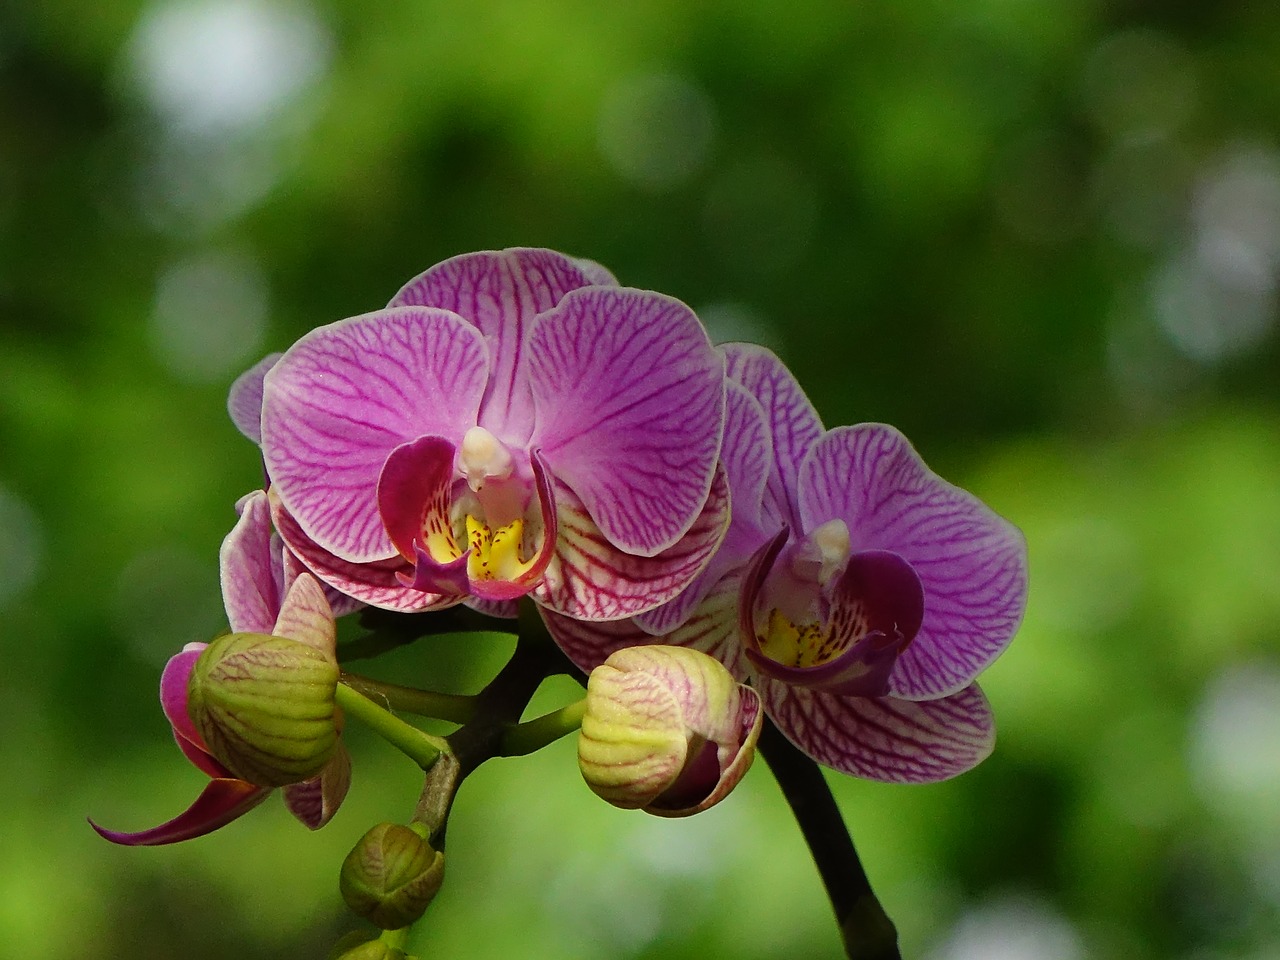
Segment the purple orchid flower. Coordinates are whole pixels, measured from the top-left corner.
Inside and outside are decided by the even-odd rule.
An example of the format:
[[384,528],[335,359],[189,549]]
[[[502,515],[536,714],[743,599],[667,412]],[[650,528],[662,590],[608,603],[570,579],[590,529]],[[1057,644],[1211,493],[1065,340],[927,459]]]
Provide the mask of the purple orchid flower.
[[[267,496],[260,490],[241,500],[239,521],[224,541],[220,555],[224,600],[233,633],[267,633],[310,645],[328,656],[335,656],[334,616],[323,586],[307,573],[298,574],[287,551],[271,532]],[[161,704],[182,754],[211,779],[197,799],[184,813],[156,827],[134,833],[107,830],[89,821],[96,831],[111,842],[132,846],[169,844],[202,836],[230,823],[258,805],[272,792],[270,788],[236,778],[212,755],[187,711],[188,686],[195,664],[207,643],[190,643],[167,662],[160,683]],[[344,798],[350,782],[351,762],[342,742],[320,775],[282,788],[285,805],[299,821],[316,830],[331,819]]]
[[322,581],[363,602],[404,612],[437,609],[463,601],[492,613],[514,615],[514,600],[529,593],[541,606],[578,619],[617,619],[652,609],[675,597],[709,563],[728,527],[728,482],[717,461],[724,420],[724,364],[689,308],[659,293],[619,287],[603,267],[546,250],[518,249],[464,255],[435,266],[405,286],[387,308],[313,330],[277,360],[267,359],[238,382],[230,403],[233,420],[261,445],[270,486],[273,521],[290,550]]
[[619,646],[657,640],[696,647],[717,656],[739,676],[749,676],[778,728],[804,752],[828,766],[872,780],[928,783],[969,770],[989,754],[995,738],[991,710],[974,678],[1008,645],[1021,619],[1026,597],[1026,547],[1020,532],[976,498],[932,473],[903,436],[887,425],[869,424],[825,430],[796,380],[771,352],[750,344],[723,346],[731,383],[722,458],[731,483],[734,523],[705,577],[665,607],[618,623],[584,624],[543,612],[552,633],[575,661],[589,669]]

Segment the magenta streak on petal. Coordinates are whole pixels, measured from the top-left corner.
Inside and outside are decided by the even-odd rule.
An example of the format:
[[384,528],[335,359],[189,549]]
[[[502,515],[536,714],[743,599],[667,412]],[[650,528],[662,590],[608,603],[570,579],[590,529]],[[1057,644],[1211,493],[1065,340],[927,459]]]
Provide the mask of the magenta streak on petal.
[[256,444],[261,445],[261,418],[263,394],[263,377],[283,354],[276,352],[268,355],[239,376],[232,384],[228,398],[228,412],[234,424],[241,433]]
[[[398,446],[388,456],[378,479],[377,500],[382,520],[392,543],[401,555],[412,562],[418,559],[418,546],[426,550],[430,536],[453,539],[451,514],[455,467],[456,446],[449,440],[436,436],[425,436]],[[457,558],[436,558],[441,565]]]
[[924,594],[919,580],[908,562],[887,551],[865,551],[851,556],[843,573],[831,586],[831,611],[826,626],[829,649],[843,651],[814,666],[795,666],[777,663],[753,645],[745,653],[757,671],[785,683],[851,696],[878,697],[887,695],[890,673],[898,657],[917,633],[923,613]]
[[424,593],[406,586],[398,578],[400,574],[409,575],[414,568],[397,554],[388,560],[358,564],[342,560],[322,549],[308,538],[277,498],[271,497],[273,521],[286,545],[308,570],[329,586],[354,600],[381,608],[410,613],[441,609],[458,603],[459,596]]
[[994,744],[994,725],[989,705],[976,683],[943,699],[920,702],[886,698],[851,697],[799,688],[764,678],[759,681],[759,689],[770,717],[796,746],[817,761],[842,772],[882,782],[915,783],[942,781],[971,769],[988,756]]
[[185,756],[199,769],[212,778],[232,776],[229,772],[209,754],[206,744],[188,714],[188,687],[191,674],[198,659],[206,644],[194,644],[170,658],[162,673],[160,687],[160,698],[162,709],[171,726],[175,740]]
[[556,551],[558,539],[558,523],[552,483],[545,461],[540,452],[536,450],[530,454],[543,533],[541,546],[529,569],[512,580],[470,580],[469,586],[472,594],[483,600],[494,601],[504,601],[513,600],[530,593],[541,580]]
[[572,490],[553,476],[559,531],[555,556],[533,594],[538,603],[567,616],[587,620],[613,620],[633,616],[669,600],[687,586],[707,564],[722,541],[728,526],[728,486],[722,469],[718,468],[710,493],[693,527],[673,546],[653,557],[636,556],[619,551],[604,537]]
[[1026,544],[1019,531],[971,494],[942,480],[927,467],[905,437],[895,429],[878,423],[832,429],[815,448],[801,473],[800,505],[806,524],[815,525],[833,517],[842,518],[850,528],[853,550],[888,549],[908,560],[920,578],[925,592],[924,618],[916,638],[894,667],[889,692],[904,699],[930,699],[962,689],[1006,647],[1021,620],[1026,598]]
[[472,323],[487,339],[492,360],[491,371],[477,422],[516,446],[526,443],[534,426],[533,404],[525,368],[527,331],[534,316],[555,306],[569,290],[599,282],[595,274],[589,277],[576,262],[551,250],[521,248],[461,255],[434,266],[404,286],[391,301],[391,306],[417,304],[450,310]]
[[823,427],[816,411],[795,378],[779,358],[766,348],[754,344],[730,343],[719,347],[726,360],[726,376],[741,385],[758,401],[768,417],[774,462],[768,479],[769,505],[778,511],[782,520],[797,529],[809,529],[796,509],[795,496],[799,466],[823,433]]
[[88,820],[94,830],[109,841],[126,846],[148,846],[169,844],[203,836],[233,821],[257,805],[269,795],[270,790],[238,779],[212,779],[193,804],[183,813],[171,820],[154,828],[132,833],[107,830]]
[[593,287],[568,293],[557,308],[538,317],[529,335],[529,373],[537,414],[534,443],[542,449],[553,475],[572,488],[605,538],[617,548],[636,556],[655,556],[680,540],[700,514],[715,472],[724,423],[725,391],[722,358],[713,350],[696,316],[681,302],[653,292],[621,288]]
[[395,552],[378,513],[376,487],[385,459],[397,446],[421,436],[460,437],[474,423],[488,376],[488,346],[475,328],[453,313],[421,307],[399,307],[360,316],[321,328],[301,338],[277,363],[264,379],[263,454],[274,490],[309,538],[326,551],[352,563],[387,559]]
[[397,571],[396,578],[404,586],[428,595],[450,596],[459,601],[467,595],[469,583],[467,571],[469,556],[469,551],[450,561],[440,562],[419,544],[414,542],[414,564],[411,572]]
[[767,577],[779,555],[790,540],[791,530],[785,526],[775,536],[760,547],[748,565],[742,579],[742,585],[738,609],[738,630],[747,658],[760,654],[756,623],[757,603]]
[[253,491],[241,501],[242,515],[221,545],[219,556],[222,595],[231,630],[237,632],[270,633],[274,626],[281,602],[280,555],[272,534],[269,503],[265,491]]

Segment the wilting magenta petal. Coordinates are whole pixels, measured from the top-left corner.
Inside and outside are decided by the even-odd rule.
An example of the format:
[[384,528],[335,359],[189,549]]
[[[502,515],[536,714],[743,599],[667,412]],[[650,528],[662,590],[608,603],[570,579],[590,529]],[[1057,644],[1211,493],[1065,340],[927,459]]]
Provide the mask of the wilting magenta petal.
[[467,319],[478,328],[488,342],[491,358],[491,375],[480,409],[479,424],[510,442],[521,446],[529,437],[533,427],[533,404],[524,367],[528,326],[534,316],[555,306],[569,290],[600,282],[602,268],[585,269],[583,264],[548,249],[514,249],[461,255],[434,266],[401,288],[389,306],[418,305],[447,309]]
[[534,444],[541,448],[553,474],[572,488],[608,542],[630,554],[653,557],[674,545],[691,527],[702,510],[716,466],[724,420],[724,360],[715,352],[695,315],[683,303],[656,293],[622,288],[594,287],[568,293],[557,308],[537,318],[529,339],[529,370],[537,417]]
[[240,432],[256,444],[261,444],[261,417],[263,393],[263,377],[283,354],[276,352],[268,355],[237,378],[230,388],[228,399],[228,412],[234,424]]
[[310,572],[333,589],[361,603],[401,612],[421,612],[443,608],[456,604],[459,598],[455,595],[444,596],[422,592],[404,584],[400,578],[401,574],[412,578],[413,566],[397,554],[387,560],[358,564],[345,561],[322,549],[309,538],[276,497],[271,497],[273,522],[287,547]]
[[273,540],[268,499],[265,491],[258,490],[249,494],[240,502],[241,514],[236,524],[222,543],[219,556],[222,594],[231,630],[237,632],[271,633],[278,615],[281,597],[281,585],[277,568],[282,559]]
[[337,811],[348,791],[351,780],[351,756],[340,740],[333,756],[320,775],[299,783],[287,785],[281,789],[285,805],[293,816],[310,829],[316,830],[328,823]]
[[719,347],[726,360],[726,376],[744,387],[759,402],[769,420],[775,471],[770,473],[768,487],[770,505],[779,512],[783,522],[800,529],[800,517],[795,513],[794,498],[790,492],[795,491],[799,466],[823,432],[821,421],[800,385],[779,358],[766,348],[749,343],[728,343]]
[[730,527],[722,544],[704,571],[672,601],[636,617],[639,627],[655,636],[669,634],[683,623],[723,577],[747,563],[766,537],[781,525],[777,517],[764,512],[765,485],[772,466],[772,453],[764,412],[758,403],[739,384],[728,382],[727,387],[725,428],[720,457],[729,485],[732,505]]
[[1005,649],[1021,620],[1026,598],[1026,547],[1020,531],[969,493],[942,480],[927,467],[903,435],[887,425],[866,424],[832,430],[821,439],[802,469],[799,492],[801,516],[807,530],[835,517],[844,520],[850,530],[852,550],[890,550],[907,560],[920,578],[925,594],[924,620],[914,641],[899,659],[891,676],[890,694],[909,699],[931,699],[963,689]]
[[538,603],[564,615],[586,620],[613,620],[632,616],[670,600],[692,581],[707,564],[725,535],[729,520],[728,486],[722,469],[717,469],[711,491],[694,525],[675,545],[653,557],[637,556],[619,551],[605,538],[573,491],[560,481],[554,482],[559,531],[555,554],[533,596]]
[[473,424],[488,375],[488,350],[478,331],[453,313],[419,307],[404,307],[367,314],[314,330],[294,344],[264,379],[263,454],[273,489],[311,540],[339,558],[356,563],[388,559],[395,551],[379,516],[376,494],[378,479],[388,455],[399,445],[424,435],[459,438]]
[[193,804],[184,813],[165,823],[150,829],[132,833],[106,830],[90,820],[90,824],[99,835],[112,842],[128,846],[145,846],[169,844],[203,836],[231,822],[262,802],[270,794],[270,790],[238,779],[212,779]]
[[794,687],[766,678],[758,678],[758,687],[767,711],[781,731],[801,750],[819,762],[843,772],[881,782],[920,783],[949,779],[974,767],[990,754],[994,744],[994,724],[990,707],[976,683],[946,697],[920,702],[886,698],[851,697]]

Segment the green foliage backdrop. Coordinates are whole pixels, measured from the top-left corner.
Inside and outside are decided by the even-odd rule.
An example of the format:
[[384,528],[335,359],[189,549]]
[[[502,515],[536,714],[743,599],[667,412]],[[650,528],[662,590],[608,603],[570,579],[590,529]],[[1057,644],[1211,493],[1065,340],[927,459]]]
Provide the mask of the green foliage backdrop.
[[[884,419],[903,428],[933,466],[1023,526],[1031,546],[1032,596],[1023,632],[986,681],[1001,730],[995,757],[957,782],[914,789],[830,778],[908,955],[927,958],[1260,960],[1280,953],[1280,572],[1280,7],[1268,3],[1166,4],[991,0],[714,2],[215,0],[19,0],[0,9],[0,698],[4,857],[0,857],[0,954],[32,958],[319,957],[346,926],[335,884],[340,857],[372,821],[403,818],[417,791],[412,768],[356,732],[353,795],[330,827],[309,836],[274,802],[215,836],[170,849],[120,850],[94,837],[82,817],[131,830],[181,810],[202,782],[174,751],[154,694],[167,655],[222,628],[215,559],[236,499],[260,480],[256,455],[224,416],[225,390],[238,370],[316,325],[381,306],[404,280],[442,258],[473,249],[542,244],[605,262],[624,283],[674,293],[701,313],[719,339],[762,339],[793,365],[828,424]],[[836,957],[839,943],[801,840],[762,764],[721,808],[676,824],[608,809],[581,786],[568,741],[533,757],[493,763],[464,788],[450,836],[449,880],[414,941],[424,958]],[[507,652],[498,643],[480,650],[425,644],[390,663],[470,693]]]

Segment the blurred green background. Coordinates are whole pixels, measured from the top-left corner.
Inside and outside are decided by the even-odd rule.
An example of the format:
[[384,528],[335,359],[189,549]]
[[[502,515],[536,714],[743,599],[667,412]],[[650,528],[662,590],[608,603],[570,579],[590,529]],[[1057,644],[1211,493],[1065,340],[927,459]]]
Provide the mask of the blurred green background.
[[[974,490],[1028,534],[1033,588],[1022,632],[984,680],[1001,728],[995,756],[956,782],[911,789],[830,778],[908,956],[939,960],[1259,960],[1280,956],[1280,369],[1280,5],[1008,0],[654,3],[197,0],[22,0],[0,6],[0,749],[6,785],[0,829],[0,955],[17,958],[319,958],[348,924],[335,888],[341,856],[373,821],[406,818],[418,790],[411,765],[355,730],[356,778],[348,804],[324,831],[308,835],[274,800],[215,836],[165,849],[121,850],[94,836],[84,815],[125,830],[149,826],[183,809],[204,782],[175,752],[154,696],[159,669],[173,650],[222,628],[215,556],[237,498],[260,481],[257,456],[224,416],[225,390],[238,371],[316,325],[381,306],[408,277],[456,252],[541,244],[602,261],[625,283],[678,295],[701,313],[716,338],[764,341],[791,363],[829,425],[879,419],[901,426],[939,473]],[[580,785],[568,740],[534,757],[491,763],[464,787],[450,831],[449,881],[413,941],[423,958],[837,958],[838,937],[804,846],[763,763],[723,806],[685,822],[608,809]],[[423,644],[379,670],[474,691],[507,651]],[[564,687],[543,692],[545,709],[568,699]]]

